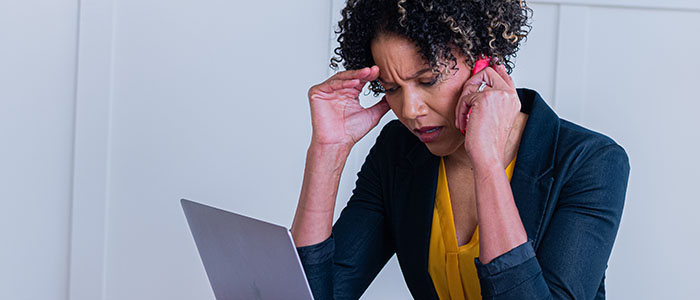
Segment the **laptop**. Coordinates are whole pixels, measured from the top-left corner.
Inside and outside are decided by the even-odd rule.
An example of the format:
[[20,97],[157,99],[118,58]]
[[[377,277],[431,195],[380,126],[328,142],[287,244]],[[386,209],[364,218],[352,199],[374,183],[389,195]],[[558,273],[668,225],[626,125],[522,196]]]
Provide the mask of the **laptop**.
[[287,228],[191,201],[183,198],[181,204],[215,296],[218,300],[239,299],[292,299],[313,300],[312,294],[290,233]]

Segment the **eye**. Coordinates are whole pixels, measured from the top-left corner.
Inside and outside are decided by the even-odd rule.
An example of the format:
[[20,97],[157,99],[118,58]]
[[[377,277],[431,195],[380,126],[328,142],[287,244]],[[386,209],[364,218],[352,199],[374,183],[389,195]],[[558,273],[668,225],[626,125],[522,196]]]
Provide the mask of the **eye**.
[[431,81],[427,82],[421,82],[422,85],[427,86],[433,86],[438,80],[438,76],[434,76],[436,77],[433,77]]
[[385,93],[392,93],[394,92],[399,88],[397,87],[389,89],[385,89]]

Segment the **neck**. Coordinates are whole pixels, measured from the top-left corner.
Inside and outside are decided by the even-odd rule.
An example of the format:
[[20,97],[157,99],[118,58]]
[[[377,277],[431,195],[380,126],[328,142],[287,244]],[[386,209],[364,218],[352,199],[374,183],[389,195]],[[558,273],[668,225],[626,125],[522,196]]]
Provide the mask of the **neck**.
[[459,166],[460,169],[473,169],[471,158],[470,158],[465,149],[463,143],[456,151],[449,155],[443,157],[445,165],[450,165],[450,166],[454,165]]

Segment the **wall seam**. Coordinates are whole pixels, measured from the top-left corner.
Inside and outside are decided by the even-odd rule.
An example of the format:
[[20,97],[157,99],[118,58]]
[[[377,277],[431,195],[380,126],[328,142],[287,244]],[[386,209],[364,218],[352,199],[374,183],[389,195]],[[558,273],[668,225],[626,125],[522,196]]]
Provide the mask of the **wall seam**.
[[558,69],[560,61],[560,52],[559,54],[560,49],[559,42],[561,38],[561,10],[562,4],[557,4],[556,25],[557,23],[555,36],[556,36],[554,55],[555,58],[553,66],[553,82],[551,94],[552,96],[552,105],[556,110],[557,104],[557,94],[558,88],[557,86],[558,82],[557,77],[558,79]]
[[76,31],[74,75],[73,92],[73,113],[72,136],[72,152],[70,164],[70,172],[71,176],[70,181],[70,188],[69,197],[70,201],[68,209],[68,244],[66,265],[67,271],[66,290],[65,299],[70,299],[72,277],[72,265],[73,261],[72,257],[73,243],[73,215],[76,176],[75,172],[76,168],[75,164],[76,160],[76,145],[78,106],[78,87],[80,53],[81,11],[82,0],[77,0],[77,10]]
[[111,36],[110,40],[109,73],[109,90],[107,100],[107,108],[106,149],[105,176],[104,212],[104,219],[103,223],[104,229],[103,242],[103,253],[102,260],[103,264],[102,273],[102,291],[101,300],[107,299],[107,269],[108,247],[109,215],[111,177],[112,133],[113,121],[112,114],[114,93],[115,79],[114,73],[115,59],[116,31],[117,9],[116,1],[112,0],[111,13],[112,11],[110,32]]

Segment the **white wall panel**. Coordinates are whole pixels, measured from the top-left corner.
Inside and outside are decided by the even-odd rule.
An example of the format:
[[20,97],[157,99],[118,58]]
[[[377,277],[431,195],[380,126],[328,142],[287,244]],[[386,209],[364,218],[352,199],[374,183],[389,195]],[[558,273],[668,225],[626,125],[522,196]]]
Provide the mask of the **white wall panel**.
[[305,154],[311,131],[306,93],[309,87],[325,77],[328,45],[329,3],[325,1],[234,2],[226,1],[117,1],[115,14],[114,83],[106,265],[106,299],[213,299],[212,293],[179,204],[182,196],[286,226],[291,224],[300,189]]
[[555,92],[558,46],[557,40],[559,32],[558,28],[559,14],[559,6],[550,4],[541,4],[533,3],[528,5],[533,9],[532,24],[532,28],[527,38],[521,45],[521,49],[517,52],[517,56],[514,60],[515,66],[512,76],[515,83],[516,87],[523,87],[536,90],[551,106],[554,102],[554,96]]
[[75,71],[77,32],[77,0],[58,1],[2,1],[0,5],[0,189],[2,207],[0,215],[0,299],[67,299],[69,253],[74,111]]
[[74,158],[70,279],[69,296],[71,300],[86,300],[101,299],[104,291],[105,222],[107,201],[109,155],[112,71],[113,1],[83,0],[80,4],[80,11],[77,78]]
[[700,41],[695,37],[700,26],[700,11],[627,9],[594,7],[589,9],[588,40],[584,53],[589,67],[581,87],[588,93],[580,110],[581,124],[610,135],[628,150],[632,167],[627,200],[622,224],[610,264],[607,287],[611,299],[689,299],[690,295],[700,295],[700,286],[689,283],[700,267],[700,259],[696,254],[699,247],[700,221],[695,214],[700,208],[695,183],[700,164],[695,157],[700,144],[700,119],[696,116],[700,108],[700,97],[697,93],[699,61],[695,58],[700,51]]
[[586,75],[590,67],[594,72],[596,65],[589,65],[586,54],[588,39],[589,7],[581,6],[560,5],[558,26],[559,34],[557,39],[558,49],[556,60],[556,68],[554,80],[556,84],[554,90],[554,106],[560,117],[578,123],[581,119],[581,110],[587,99],[587,92],[585,86]]

